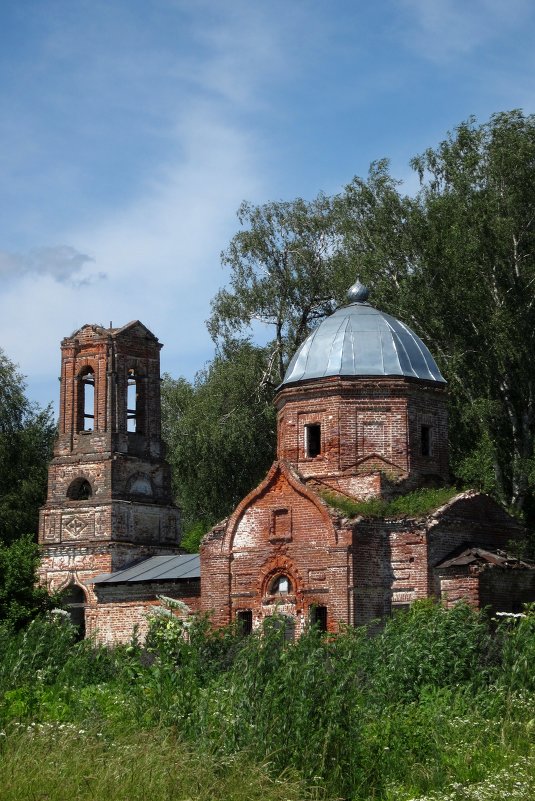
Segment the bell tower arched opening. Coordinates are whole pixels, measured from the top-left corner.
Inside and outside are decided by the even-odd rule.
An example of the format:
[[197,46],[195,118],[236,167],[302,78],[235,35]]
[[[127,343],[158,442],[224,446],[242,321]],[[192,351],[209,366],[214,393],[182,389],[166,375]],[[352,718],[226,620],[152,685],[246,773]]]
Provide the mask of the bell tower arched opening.
[[95,424],[95,375],[92,367],[86,366],[80,372],[78,376],[78,394],[77,417],[77,431],[89,431],[94,430]]
[[143,434],[145,429],[144,420],[144,390],[143,377],[133,368],[129,368],[127,372],[127,400],[126,404],[127,424],[127,431],[131,433]]

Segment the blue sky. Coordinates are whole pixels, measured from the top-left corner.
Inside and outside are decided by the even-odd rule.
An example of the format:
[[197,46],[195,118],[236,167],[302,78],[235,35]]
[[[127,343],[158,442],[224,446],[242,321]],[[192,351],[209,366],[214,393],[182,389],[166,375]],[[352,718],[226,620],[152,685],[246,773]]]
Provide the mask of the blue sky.
[[535,112],[535,5],[529,0],[285,0],[22,0],[2,3],[0,22],[0,345],[28,378],[30,396],[42,404],[58,399],[59,341],[86,321],[118,325],[139,318],[163,341],[162,370],[190,378],[214,353],[205,325],[211,298],[227,278],[218,256],[238,228],[236,211],[243,198],[257,203],[337,192],[356,175],[365,175],[370,161],[389,156],[393,174],[404,180],[408,192],[417,187],[408,160],[439,141],[457,124],[473,113],[483,122],[494,112],[518,107]]

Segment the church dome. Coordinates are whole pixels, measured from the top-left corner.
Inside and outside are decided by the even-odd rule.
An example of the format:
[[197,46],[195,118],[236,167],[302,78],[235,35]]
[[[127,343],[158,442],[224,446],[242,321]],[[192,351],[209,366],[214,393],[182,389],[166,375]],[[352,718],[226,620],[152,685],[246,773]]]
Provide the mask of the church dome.
[[358,280],[348,292],[349,304],[338,309],[318,326],[300,346],[290,362],[281,386],[293,383],[332,376],[368,376],[372,377],[401,376],[442,383],[446,383],[427,347],[417,335],[405,324],[391,316],[374,308],[367,302],[368,291]]

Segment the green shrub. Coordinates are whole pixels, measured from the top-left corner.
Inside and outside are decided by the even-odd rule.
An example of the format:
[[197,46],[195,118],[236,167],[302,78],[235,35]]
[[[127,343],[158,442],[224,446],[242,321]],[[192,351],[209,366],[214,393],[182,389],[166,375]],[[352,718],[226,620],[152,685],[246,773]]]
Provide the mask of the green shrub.
[[[501,621],[493,634],[487,618],[460,604],[448,610],[427,600],[391,617],[379,631],[349,628],[337,635],[323,634],[313,627],[294,643],[286,642],[283,621],[267,620],[263,631],[244,638],[236,628],[214,629],[202,615],[179,620],[170,611],[151,622],[147,652],[134,645],[109,650],[88,641],[76,643],[74,627],[49,618],[36,619],[24,632],[0,631],[0,711],[4,721],[18,721],[20,729],[80,730],[94,762],[79,764],[89,777],[96,775],[102,754],[86,731],[101,732],[111,752],[121,747],[136,760],[139,743],[163,742],[176,731],[178,751],[191,766],[205,758],[221,765],[222,787],[237,764],[261,773],[269,762],[270,777],[300,776],[315,797],[398,801],[438,792],[456,782],[475,787],[530,753],[533,732],[535,635],[533,609]],[[205,796],[179,785],[187,797],[218,798],[219,786]],[[109,785],[89,782],[98,797]],[[160,772],[159,756],[152,767],[146,760],[144,770]],[[69,783],[72,797],[85,797],[79,787]],[[53,795],[53,775],[49,771],[50,799]],[[65,768],[57,755],[57,772]],[[255,766],[243,754],[254,755]],[[45,758],[45,749],[34,757]]]
[[382,702],[390,703],[417,699],[422,689],[430,687],[445,688],[470,683],[477,687],[487,683],[495,668],[497,659],[496,648],[484,615],[461,603],[448,610],[431,600],[415,602],[407,611],[400,611],[387,621],[374,643],[374,659],[373,672],[370,676],[370,687],[374,696]]
[[501,638],[502,660],[501,682],[507,687],[513,690],[526,690],[535,693],[535,603],[525,605],[524,613],[500,615],[497,635]]

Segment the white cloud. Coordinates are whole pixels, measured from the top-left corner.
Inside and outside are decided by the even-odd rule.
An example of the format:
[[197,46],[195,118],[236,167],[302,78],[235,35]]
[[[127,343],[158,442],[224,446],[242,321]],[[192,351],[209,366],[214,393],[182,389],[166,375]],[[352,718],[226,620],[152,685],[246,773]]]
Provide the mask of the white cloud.
[[[59,282],[69,282],[74,285],[78,286],[88,283],[96,277],[89,274],[82,276],[83,269],[86,264],[93,261],[90,257],[79,252],[75,248],[65,245],[36,248],[24,253],[12,253],[0,250],[0,280],[5,281],[11,279],[19,279],[28,274],[36,276],[43,275],[49,275]],[[104,278],[105,274],[100,274],[98,278]]]

